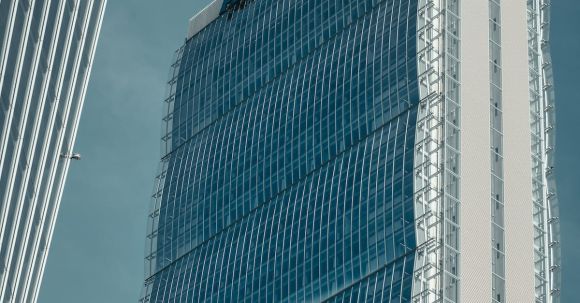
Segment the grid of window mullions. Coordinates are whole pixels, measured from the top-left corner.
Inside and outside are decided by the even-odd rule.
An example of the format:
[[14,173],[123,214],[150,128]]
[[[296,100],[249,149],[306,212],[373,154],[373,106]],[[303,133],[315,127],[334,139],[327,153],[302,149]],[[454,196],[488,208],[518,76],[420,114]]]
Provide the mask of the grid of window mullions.
[[[231,40],[233,30],[227,30],[220,28],[213,30],[207,30],[200,33],[201,37],[196,36],[194,41],[188,44],[186,49],[188,60],[180,70],[183,75],[181,78],[183,83],[191,83],[191,86],[183,90],[189,92],[186,100],[192,100],[194,101],[183,102],[183,106],[187,106],[187,110],[182,110],[183,114],[179,115],[180,110],[182,106],[178,103],[175,108],[174,118],[183,122],[176,122],[175,125],[180,125],[184,123],[182,120],[186,119],[192,119],[192,115],[197,115],[205,119],[210,116],[214,117],[205,122],[201,121],[200,123],[188,121],[188,124],[195,123],[186,127],[175,127],[173,131],[185,132],[192,133],[185,135],[179,135],[180,140],[185,140],[191,137],[195,132],[213,121],[230,108],[246,98],[253,93],[254,90],[232,96],[232,100],[221,100],[232,94],[231,91],[236,91],[236,87],[224,89],[233,83],[239,87],[245,87],[246,83],[235,80],[241,73],[243,81],[253,77],[239,71],[240,67],[244,67],[248,65],[233,60],[236,58],[241,59],[237,61],[247,62],[249,54],[258,54],[271,52],[274,47],[264,43],[266,51],[259,50],[245,51],[243,50],[259,47],[254,43],[249,46],[245,44],[245,41],[252,41],[258,38],[246,37],[245,35],[237,36],[233,36],[237,39],[232,42],[238,42],[237,46],[226,41],[224,49],[231,45],[232,53],[222,55],[220,52],[212,52],[213,47],[219,46],[220,39],[214,39],[211,36],[204,39],[204,35],[207,36],[216,32],[218,33],[227,32]],[[322,40],[327,44],[329,40],[334,39],[335,35],[340,32],[346,27],[355,22],[357,17],[363,16],[372,7],[380,4],[373,3],[374,1],[361,1],[355,4],[358,9],[349,9],[349,5],[339,5],[332,1],[327,1],[330,8],[339,10],[334,13],[340,16],[336,19],[342,20],[341,16],[350,10],[360,12],[357,16],[353,16],[348,24],[342,23],[331,31],[329,35]],[[317,49],[320,45],[313,44],[308,46],[304,51],[298,49],[294,50],[293,61],[282,64],[285,68],[280,68],[274,73],[272,73],[272,77],[264,78],[263,84],[276,77],[289,67],[306,57],[312,50]],[[307,10],[303,7],[300,7],[300,20],[294,23],[289,22],[288,27],[292,29],[303,24],[311,24],[307,21],[312,19],[317,10]],[[202,95],[205,89],[212,86],[197,79],[198,75],[204,75],[202,80],[215,82],[225,88],[218,94]],[[220,69],[222,74],[225,74],[225,70],[229,70],[228,76],[235,79],[227,79],[206,77],[205,74],[213,74],[217,72],[216,69]],[[268,74],[263,67],[273,65],[271,57],[267,60],[262,60],[260,65],[251,70],[258,70],[263,74]],[[273,37],[269,37],[270,44],[277,40],[280,34],[276,32],[278,23],[274,20],[269,20],[275,25],[271,27],[277,34]],[[234,18],[232,22],[242,22],[248,19],[254,20],[259,18],[250,18],[246,16],[246,18]],[[202,63],[200,67],[196,65],[189,67],[191,63],[204,62],[205,59],[211,62],[207,64]],[[200,101],[195,100],[203,100],[206,107],[202,108],[197,108]],[[257,35],[265,31],[262,27],[260,31],[246,31]],[[328,4],[325,3],[316,4],[316,9],[320,9]],[[282,52],[289,52],[290,47],[298,43],[296,41],[293,43],[289,43],[288,48]],[[219,110],[206,108],[209,106],[219,106],[224,108]],[[276,14],[270,14],[274,16],[286,16],[281,11]],[[232,24],[216,22],[221,26],[232,26]],[[222,57],[230,59],[230,63],[220,61]],[[266,5],[269,1],[257,1],[258,4]],[[318,30],[315,28],[308,28],[308,32],[312,32]],[[244,28],[248,24],[237,24],[240,28]],[[280,5],[287,2],[283,1],[276,1],[277,5]],[[210,38],[209,43],[201,44]],[[212,54],[213,56],[208,58],[206,54]],[[259,7],[258,14],[263,13]],[[307,34],[304,38],[302,39],[309,39]],[[304,2],[295,2],[297,5]],[[301,19],[307,19],[301,23]],[[198,44],[202,47],[194,47]],[[220,113],[215,117],[214,113]],[[223,101],[230,102],[229,105]],[[183,84],[178,86],[183,88]],[[192,49],[196,52],[191,53]],[[256,88],[261,87],[257,84]],[[269,34],[270,30],[265,32]],[[183,97],[177,99],[183,99],[186,101]],[[289,56],[281,56],[284,58]],[[176,135],[171,136],[176,138]],[[184,117],[183,119],[178,117]]]
[[[290,186],[309,180],[343,153],[347,152],[375,130],[388,126],[399,115],[417,115],[415,110],[408,111],[416,101],[416,68],[414,44],[416,25],[409,16],[416,13],[416,2],[407,0],[381,1],[368,0],[338,5],[338,1],[328,1],[347,14],[328,14],[350,30],[334,29],[336,36],[328,29],[326,37],[309,36],[300,31],[311,26],[313,12],[332,7],[312,0],[295,15],[289,14],[287,28],[294,28],[291,34],[298,38],[307,37],[306,43],[298,42],[293,54],[278,55],[273,59],[260,55],[260,66],[251,67],[249,55],[265,53],[261,50],[248,51],[245,38],[224,45],[211,33],[226,28],[219,19],[187,43],[177,61],[168,99],[168,131],[173,128],[173,134],[167,134],[168,154],[164,159],[154,200],[150,233],[152,239],[150,256],[155,268],[162,269],[146,283],[144,300],[164,300],[169,297],[189,300],[198,289],[196,297],[219,293],[205,278],[213,273],[209,266],[214,265],[228,272],[247,262],[234,262],[232,266],[223,265],[218,253],[224,244],[223,234],[239,226],[243,220],[271,204],[268,200]],[[400,200],[404,197],[413,197],[411,179],[391,186],[392,196],[384,198],[398,205],[392,211],[390,223],[398,223],[395,213],[408,217],[402,221],[410,227],[391,237],[389,241],[414,238],[412,210]],[[355,101],[374,96],[360,84],[372,81],[371,73],[375,76],[384,75],[375,88],[377,104],[360,105],[319,102],[325,94],[330,99],[341,97]],[[247,31],[242,19],[256,18],[257,7],[269,1],[255,2],[232,16],[231,22],[243,22],[231,27],[257,37],[261,32],[257,27]],[[222,66],[233,77],[243,76],[239,82],[213,77],[207,69],[221,64],[219,57],[198,59],[200,55],[214,55],[220,51],[233,61]],[[396,130],[401,136],[402,151],[390,150],[396,164],[403,160],[406,153],[412,154],[413,138],[401,134],[414,133],[414,126],[411,122],[406,129]],[[266,71],[265,76],[274,78],[265,86],[253,86],[251,70],[261,70],[261,66],[274,66],[274,71]],[[249,245],[264,239],[255,237],[253,230],[243,230],[244,245],[236,248],[234,255],[248,253]],[[326,127],[316,118],[328,116],[321,111],[335,113],[327,119],[340,140],[327,139],[332,133],[320,133]],[[211,246],[197,263],[203,266],[183,265],[182,261],[198,253],[209,242]],[[264,256],[255,251],[252,275],[260,276]],[[275,1],[278,12],[270,11],[270,16],[282,16],[287,4],[300,4],[304,2]],[[395,169],[385,174],[396,179],[411,176],[412,169]],[[252,276],[242,281],[259,297],[268,293],[268,287],[251,288]],[[222,90],[205,92],[202,96],[193,94],[214,83],[221,84]],[[260,179],[267,179],[273,189],[256,194],[252,188],[261,188]],[[309,214],[300,213],[290,222],[299,221],[290,227],[308,228],[302,217]],[[256,158],[264,160],[266,167],[262,174],[252,167]],[[285,231],[280,241],[286,249],[293,238]],[[362,47],[373,38],[388,46]],[[352,66],[368,65],[372,70],[356,73]],[[311,192],[296,195],[292,202],[311,196]],[[277,36],[269,33],[262,40],[275,41]],[[400,249],[413,250],[413,242],[402,245]],[[177,264],[189,273],[175,274]],[[195,81],[197,75],[209,75],[205,81]],[[381,60],[381,65],[368,60],[373,55]],[[217,52],[203,48],[214,42]],[[224,180],[233,185],[230,190],[222,188]],[[408,189],[409,193],[403,196],[395,187]],[[255,149],[255,140],[269,142]],[[222,196],[229,204],[216,204]],[[306,19],[291,23],[289,19],[299,17]],[[198,114],[204,118],[190,119],[192,114]],[[330,71],[336,82],[324,75]],[[282,67],[275,64],[278,59],[285,62]],[[327,183],[318,181],[318,186],[326,188]],[[300,101],[285,106],[286,100]],[[390,36],[380,35],[379,31],[388,31]],[[232,91],[231,99],[221,98]],[[312,60],[317,58],[324,64],[315,64]],[[208,180],[191,184],[210,175]],[[379,249],[376,245],[371,251],[378,253]],[[391,20],[376,21],[385,16]],[[360,242],[362,233],[355,233]],[[186,232],[175,234],[177,228]],[[222,281],[214,275],[212,281]],[[291,138],[307,137],[302,141]],[[191,202],[197,203],[198,207],[191,207]],[[342,51],[345,55],[334,59]],[[353,57],[358,61],[346,62]],[[188,126],[181,125],[185,118]],[[357,217],[349,213],[350,220]],[[196,41],[203,45],[194,47]],[[287,263],[289,258],[278,261]],[[356,266],[347,261],[347,266]],[[233,83],[239,87],[229,87]],[[319,287],[316,281],[312,286]]]
[[[309,201],[312,195],[316,196],[320,196],[322,194],[315,194],[311,191],[318,189],[318,184],[321,180],[314,178],[309,181],[306,181],[311,189],[310,191],[306,192],[307,188],[305,187],[301,190],[292,190],[290,197],[287,194],[283,201],[275,202],[270,203],[269,206],[265,206],[262,210],[258,210],[258,215],[251,214],[253,219],[246,219],[253,223],[247,225],[243,224],[243,225],[247,226],[242,230],[239,229],[241,224],[234,225],[229,229],[234,229],[238,236],[239,237],[243,237],[245,240],[242,248],[235,249],[237,255],[240,250],[243,254],[248,252],[248,248],[246,245],[254,246],[253,248],[255,249],[255,243],[271,243],[273,236],[271,233],[269,241],[264,241],[267,239],[260,238],[265,235],[265,231],[269,230],[274,233],[275,230],[271,228],[267,228],[267,226],[271,226],[273,223],[277,223],[278,228],[287,226],[290,230],[286,229],[282,235],[280,231],[276,231],[276,240],[277,246],[281,241],[282,247],[288,247],[289,243],[295,243],[294,236],[294,229],[301,230],[299,234],[302,235],[311,235],[311,240],[319,237],[315,235],[317,234],[308,233],[307,225],[305,228],[300,228],[300,225],[307,224],[310,220],[304,222],[304,219],[296,220],[297,217],[303,217],[299,214],[303,212],[302,207],[310,207],[311,202],[306,203],[305,201]],[[364,158],[372,157],[370,160],[365,160],[368,164],[368,161],[372,161],[372,158],[378,158],[382,153],[379,153],[373,157],[371,152],[367,153],[367,149],[371,146],[376,146],[375,149],[377,149],[381,146],[385,145],[380,143],[380,141],[375,144],[375,141],[380,140],[389,133],[394,132],[392,135],[395,136],[391,139],[388,139],[390,141],[395,140],[395,144],[398,136],[394,133],[405,133],[408,131],[403,128],[397,128],[395,125],[388,127],[368,140],[354,151],[352,152],[350,156],[345,155],[342,161],[338,161],[335,165],[343,163],[341,167],[347,168],[351,167],[356,170],[350,174],[349,171],[343,173],[339,173],[339,176],[344,175],[343,180],[339,183],[343,186],[351,182],[345,182],[354,176],[358,176],[360,174],[367,177],[368,173],[357,173],[356,169],[364,169],[365,166],[367,171],[370,167],[369,165],[350,165],[350,162],[354,161],[358,161],[358,155],[369,155]],[[205,260],[200,260],[193,264],[199,264],[204,268],[198,269],[202,271],[195,273],[191,273],[196,279],[198,287],[194,288],[201,291],[205,289],[208,289],[206,284],[203,284],[203,279],[207,279],[207,275],[211,275],[214,271],[204,267],[208,266],[212,266],[219,269],[224,270],[229,270],[230,266],[223,266],[223,264],[217,265],[215,260],[210,258],[217,258],[219,254],[215,252],[220,250],[214,247],[221,247],[225,242],[230,243],[232,238],[227,235],[232,231],[226,231],[226,236],[220,235],[215,240],[211,240],[209,246],[205,252],[203,258]],[[172,293],[176,293],[171,290],[173,286],[174,287],[179,287],[181,286],[175,284],[175,274],[184,275],[188,271],[179,273],[177,270],[173,270],[173,274],[171,277],[162,277],[166,275],[170,275],[172,271],[166,270],[159,273],[161,278],[158,282],[158,286],[162,292],[156,295],[164,296],[162,297],[172,299],[163,294]],[[264,254],[255,250],[251,250],[249,251],[253,253],[254,257],[249,259],[245,258],[238,261],[232,261],[234,267],[233,270],[235,273],[237,264],[245,264],[242,266],[246,266],[247,274],[252,273],[252,274],[256,273],[255,269],[257,264],[263,263],[256,261],[258,257],[262,258],[265,257]],[[285,219],[283,221],[293,222],[299,226],[296,228],[292,225],[285,224],[278,222],[274,222],[275,218],[279,218],[279,220],[283,220],[281,216],[277,216],[272,214],[273,211],[279,212],[280,211],[284,211],[284,205],[294,205],[294,208],[292,210],[292,218],[287,214]],[[258,225],[263,224],[264,218],[269,218],[268,223],[261,228],[263,228],[259,238],[256,239],[254,232],[257,228],[251,228],[249,231],[247,228]],[[386,154],[394,153],[393,156],[394,158],[403,149],[393,146],[389,147],[385,146],[386,149],[387,153],[383,152],[382,154]],[[408,252],[403,248],[407,247],[413,247],[408,244],[399,244],[393,243],[390,245],[398,245],[402,250],[397,254]],[[328,179],[329,173],[335,174],[337,168],[331,169],[326,168],[321,174],[326,174]],[[198,255],[200,259],[199,253],[204,249],[200,248],[192,251],[185,259],[190,259],[191,254]],[[387,177],[377,169],[372,175],[377,175],[377,177],[383,176],[383,178]],[[207,294],[203,293],[197,293],[193,298],[202,298]],[[255,289],[251,283],[242,288],[245,289]],[[384,187],[375,182],[377,186],[374,190],[380,190]],[[284,261],[286,254],[281,254],[282,259],[281,263],[288,262],[288,260]],[[343,201],[343,199],[339,198],[334,198],[330,201]],[[240,294],[232,293],[230,298],[236,297]],[[412,222],[408,222],[407,228],[412,228]],[[191,285],[187,288],[181,287],[181,289],[188,289],[188,291],[191,291]],[[353,199],[356,195],[356,192],[352,192],[354,193],[350,194]],[[299,203],[290,203],[290,201],[303,201]],[[283,282],[288,280],[283,278],[279,283],[285,283]],[[390,220],[392,224],[396,224],[396,220],[391,220]],[[329,255],[322,251],[319,255]],[[392,160],[387,161],[387,166],[392,162]],[[322,201],[327,201],[323,194]],[[292,244],[291,247],[298,248],[295,244]],[[391,212],[392,214],[397,213],[397,211],[393,210]],[[181,259],[176,263],[179,264],[184,259]],[[280,235],[284,240],[277,239]],[[347,164],[344,164],[347,159],[350,159]],[[327,220],[330,220],[331,215],[328,215]],[[175,262],[172,266],[184,266],[182,265],[175,265]],[[359,180],[360,184],[364,184],[365,182],[360,181]],[[315,219],[312,224],[317,224]],[[355,217],[351,217],[351,220],[355,220]],[[348,233],[345,230],[345,238]],[[385,236],[390,235],[387,231]],[[358,239],[361,240],[361,235],[359,235]],[[319,179],[323,177],[322,175],[319,175]],[[351,204],[351,207],[356,207],[355,205]],[[300,210],[295,209],[300,206]],[[322,215],[322,210],[318,210]],[[239,242],[235,245],[239,247]],[[197,281],[200,277],[202,281]],[[359,220],[359,223],[362,223],[362,220]],[[347,263],[353,266],[355,266],[351,263]],[[180,278],[176,278],[182,281],[184,281]],[[214,281],[216,276],[211,280]],[[337,194],[335,190],[334,196]],[[350,190],[346,190],[347,194]],[[408,215],[412,217],[412,213]],[[209,244],[205,244],[202,246],[206,246]],[[184,268],[188,268],[189,264]],[[324,248],[324,245],[319,246]],[[337,189],[341,187],[338,185]],[[409,133],[408,136],[412,136]],[[401,170],[401,168],[395,170]],[[326,181],[325,184],[329,184]],[[332,196],[332,192],[329,194]],[[390,252],[394,254],[394,251]],[[209,257],[209,260],[205,259]],[[163,283],[164,280],[167,283]],[[162,291],[163,288],[166,291]],[[398,143],[401,144],[406,144],[404,143]],[[326,230],[329,231],[328,227]],[[388,140],[386,138],[383,140]],[[390,165],[395,165],[394,163]],[[231,257],[231,252],[229,254]],[[302,205],[306,204],[306,206]],[[252,231],[250,234],[250,230]],[[271,257],[271,253],[269,256]],[[296,272],[300,272],[299,270]],[[154,295],[156,294],[154,291]]]
[[[233,114],[231,114],[227,116],[226,115],[225,119],[231,119],[229,120],[221,121],[221,126],[219,127],[226,129],[230,129],[230,138],[225,142],[232,142],[230,141],[234,138],[231,138],[232,134],[235,135],[231,130],[235,130],[242,129],[244,128],[244,124],[238,125],[234,127],[230,127],[232,122],[237,120],[237,123],[248,121],[250,121],[248,119],[232,118]],[[295,70],[291,76],[292,78],[289,83],[295,82],[300,79],[300,76],[304,74],[308,74],[308,70],[309,70],[308,66],[312,65],[311,64],[308,60],[302,67],[303,71],[301,70]],[[249,104],[246,104],[240,109],[239,112],[244,111],[243,117],[248,116],[250,116],[253,111],[252,107],[255,102],[254,100],[253,102],[249,102]],[[197,143],[204,148],[208,147],[214,147],[214,149],[220,146],[222,146],[225,144],[221,144],[215,145],[212,140],[212,143],[209,144]],[[165,205],[166,207],[170,207],[170,206],[177,201],[177,196],[175,199],[169,198],[171,199],[166,199]],[[171,262],[169,261],[175,258],[175,257],[160,258],[158,258],[158,259],[161,264],[168,262]],[[210,152],[204,151],[202,152],[201,153],[201,157],[205,157],[205,155],[210,154],[224,154],[218,151]],[[271,101],[272,97],[264,97],[260,96],[258,96],[261,100],[265,100],[269,102],[272,102],[277,106],[276,102]],[[393,107],[388,110],[395,110],[394,114],[396,114],[396,109],[400,110],[404,110],[404,107],[401,109],[398,109],[399,105],[397,104],[399,103],[394,103]],[[343,142],[347,142],[347,143],[352,140],[351,137],[352,135],[347,136],[346,133],[344,139],[340,140]],[[277,82],[278,86],[277,91],[283,90],[284,86],[282,86],[281,82]],[[180,183],[184,184],[182,180],[178,182],[172,182],[173,186],[172,188],[176,188],[176,186]],[[218,215],[223,208],[223,207],[216,206],[216,209]],[[321,52],[319,55],[319,59],[321,62],[325,58]],[[290,117],[292,116],[288,116],[287,120],[289,124],[293,122],[294,120]],[[210,165],[210,163],[202,159],[202,161],[200,161],[196,164],[203,163],[208,163],[205,165]],[[202,170],[199,174],[199,175],[203,175],[203,171],[207,171],[209,169],[207,168],[203,168],[202,166]],[[215,162],[222,163],[223,162],[223,158],[218,161],[217,162],[217,157],[213,160],[211,160]],[[303,175],[308,171],[306,170],[300,172],[298,172],[297,175]],[[218,138],[221,136],[210,136],[208,135],[213,141],[216,137]],[[176,189],[171,189],[167,192],[171,193],[175,193]],[[211,228],[215,230],[219,230],[219,226],[215,228],[214,227],[210,225],[210,229]],[[301,136],[291,135],[294,133],[290,133],[290,136],[296,138]],[[310,77],[313,78],[324,78],[324,76],[317,76],[315,77]],[[294,154],[298,153],[296,149],[291,150]],[[289,171],[293,171],[290,166],[285,170]],[[182,149],[179,149],[175,152],[179,153],[183,151]],[[290,177],[286,179],[291,179],[295,180],[297,178],[295,177]],[[342,85],[342,90],[344,91],[346,86],[347,85]],[[215,187],[215,181],[214,181],[211,186],[212,188]],[[379,121],[385,120],[389,119],[385,117],[386,118],[379,119]],[[232,215],[229,217],[239,217],[239,215]],[[282,95],[281,99],[288,98],[283,95]],[[171,217],[170,222],[174,222],[173,217]],[[404,102],[403,106],[409,106],[407,105],[409,104],[405,103]],[[265,198],[263,197],[259,199],[257,200],[264,200]],[[250,110],[250,114],[244,113]],[[179,236],[175,236],[171,239],[175,239]],[[210,213],[217,213],[214,211],[210,211]],[[243,192],[247,192],[246,188],[245,190],[244,188]],[[234,195],[240,197],[244,198],[240,195]],[[245,209],[252,209],[251,205],[250,207]],[[345,67],[345,72],[347,72],[346,68],[346,64]],[[248,146],[248,144],[244,144],[244,146]],[[175,159],[180,158],[183,156],[180,156]],[[347,53],[346,57],[350,56]],[[311,74],[314,71],[310,70]],[[395,92],[396,94],[400,94],[396,91]],[[239,173],[234,174],[239,176]],[[242,213],[247,211],[248,210],[244,210]],[[298,144],[293,145],[297,147]],[[353,131],[357,131],[356,128],[355,130],[351,130]],[[409,97],[405,97],[409,99],[411,98]],[[294,111],[297,108],[293,108]],[[280,122],[283,119],[279,119]],[[233,164],[235,162],[231,162],[233,166]],[[207,186],[206,186],[202,188],[207,188]],[[161,228],[163,228],[163,225],[161,225]],[[377,113],[376,109],[374,112]],[[288,155],[287,151],[285,154]],[[330,85],[330,80],[328,80]],[[347,118],[346,120],[352,118]],[[282,176],[283,178],[287,176]],[[298,80],[293,80],[293,79],[297,79]],[[358,35],[362,37],[360,34]],[[352,72],[350,72],[351,74],[352,76]],[[339,90],[341,89],[339,86]],[[380,88],[376,88],[377,90]],[[196,179],[195,177],[192,179]],[[174,201],[174,202],[170,202],[170,201]],[[212,233],[210,230],[210,234]],[[285,136],[288,136],[288,132],[287,135]],[[233,159],[229,160],[232,161]],[[272,192],[275,193],[276,191]],[[380,108],[379,111],[381,111]],[[311,140],[314,141],[314,139]],[[386,61],[385,64],[387,63]],[[222,130],[218,131],[219,132]],[[273,179],[275,178],[270,178]]]
[[412,275],[412,268],[408,267],[413,265],[412,256],[407,256],[388,264],[355,284],[321,302],[406,302],[411,299],[403,295],[409,293],[410,283],[408,276]]

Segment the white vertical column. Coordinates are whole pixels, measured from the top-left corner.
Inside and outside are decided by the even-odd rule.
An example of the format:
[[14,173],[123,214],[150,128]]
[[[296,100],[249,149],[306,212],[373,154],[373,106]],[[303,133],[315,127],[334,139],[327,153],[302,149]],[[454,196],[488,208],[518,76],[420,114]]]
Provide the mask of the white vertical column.
[[504,142],[505,226],[506,260],[506,302],[534,302],[534,275],[532,185],[531,169],[532,165],[530,150],[531,142],[530,133],[530,122],[528,48],[527,19],[526,15],[527,9],[525,1],[502,1],[502,19],[504,20],[502,28],[503,70]]
[[490,95],[489,52],[489,0],[470,0],[461,4],[461,68],[462,140],[461,147],[462,163],[461,174],[462,178],[461,191],[461,232],[460,236],[461,250],[460,266],[461,278],[460,302],[489,302],[492,295],[491,291],[492,263],[491,257],[490,198],[491,186],[490,177],[490,117],[489,113]]

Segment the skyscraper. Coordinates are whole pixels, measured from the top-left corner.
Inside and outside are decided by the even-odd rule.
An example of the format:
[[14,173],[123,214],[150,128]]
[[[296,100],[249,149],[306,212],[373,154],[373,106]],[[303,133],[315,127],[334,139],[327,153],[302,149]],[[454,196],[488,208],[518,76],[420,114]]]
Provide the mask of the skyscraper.
[[477,0],[216,0],[191,19],[186,43],[177,50],[165,102],[163,153],[153,196],[147,235],[146,276],[141,302],[559,302],[560,264],[558,210],[554,180],[554,98],[549,47],[549,4],[543,0],[513,1]]
[[72,153],[106,0],[72,0],[34,1],[0,0],[0,302],[36,302],[70,160],[79,156]]

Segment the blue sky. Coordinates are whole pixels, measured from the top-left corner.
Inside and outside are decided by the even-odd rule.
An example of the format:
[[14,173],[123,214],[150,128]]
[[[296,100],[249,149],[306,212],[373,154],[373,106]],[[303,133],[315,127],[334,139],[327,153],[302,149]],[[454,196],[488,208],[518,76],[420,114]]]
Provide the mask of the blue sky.
[[[104,303],[138,302],[142,284],[146,218],[160,153],[161,109],[173,51],[183,43],[189,18],[207,4],[210,0],[185,0],[163,1],[139,0],[111,0],[108,5],[76,145],[76,151],[82,153],[84,160],[72,163],[70,170],[39,299],[40,303]],[[557,172],[562,215],[564,271],[563,302],[574,302],[576,285],[580,278],[580,205],[577,201],[580,196],[580,173],[578,125],[580,114],[580,93],[577,82],[580,63],[576,55],[580,53],[580,2],[576,0],[553,0],[552,48],[555,67],[558,123]]]
[[578,82],[580,69],[580,61],[577,57],[580,52],[580,1],[574,0],[557,0],[552,2],[552,50],[555,73],[555,85],[557,100],[557,173],[558,189],[560,204],[562,235],[563,259],[563,302],[578,302],[577,286],[580,281],[580,154],[579,126],[580,108],[580,91]]
[[43,303],[98,303],[137,302],[143,281],[146,218],[160,154],[162,100],[165,94],[165,87],[174,50],[182,45],[187,31],[188,19],[208,2],[199,0],[175,1],[128,0],[111,0],[108,4],[76,144],[76,151],[83,155],[83,160],[72,163],[52,243],[39,301]]

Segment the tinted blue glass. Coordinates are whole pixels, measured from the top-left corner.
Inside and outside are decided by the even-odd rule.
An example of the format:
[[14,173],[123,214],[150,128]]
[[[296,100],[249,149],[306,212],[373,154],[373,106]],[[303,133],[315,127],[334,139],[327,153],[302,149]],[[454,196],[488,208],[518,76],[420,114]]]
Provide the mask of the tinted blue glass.
[[227,11],[201,32],[186,42],[180,53],[173,112],[172,147],[162,160],[167,163],[157,233],[156,269],[149,280],[153,285],[150,300],[156,302],[241,301],[246,302],[357,301],[409,302],[415,243],[413,199],[413,166],[418,93],[416,62],[416,0],[326,0],[322,1],[254,0]]

